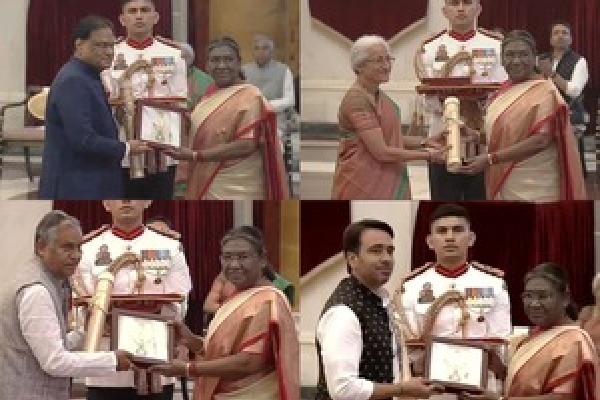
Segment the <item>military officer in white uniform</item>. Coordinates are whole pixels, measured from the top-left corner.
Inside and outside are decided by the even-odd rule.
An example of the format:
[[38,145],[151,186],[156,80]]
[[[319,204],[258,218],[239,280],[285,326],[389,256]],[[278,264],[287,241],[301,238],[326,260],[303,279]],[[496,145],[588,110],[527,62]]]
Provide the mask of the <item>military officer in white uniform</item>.
[[[468,248],[474,244],[476,234],[470,230],[470,224],[467,210],[461,206],[450,204],[442,204],[431,215],[431,231],[427,238],[427,245],[436,253],[436,262],[429,263],[413,271],[404,278],[393,299],[395,318],[396,323],[406,339],[424,340],[424,335],[464,339],[507,339],[511,332],[511,322],[509,296],[505,284],[502,271],[476,262],[467,262]],[[411,358],[421,364],[422,351],[412,351]],[[491,389],[498,390],[495,380],[491,380]],[[455,398],[446,396],[441,398]]]
[[[136,254],[141,261],[141,272],[132,267],[120,269],[115,276],[113,294],[118,295],[153,294],[175,294],[186,297],[192,287],[188,266],[179,241],[170,236],[143,225],[143,211],[150,205],[150,201],[132,200],[108,200],[103,202],[105,208],[112,216],[112,226],[107,225],[87,235],[82,246],[82,256],[79,267],[72,281],[74,291],[80,296],[93,295],[98,275],[106,269],[120,255],[127,252]],[[89,378],[85,381],[88,388],[88,400],[105,399],[116,400],[120,398],[133,399],[172,399],[174,379],[162,377],[163,392],[154,396],[137,396],[134,387],[134,373],[130,371],[99,378]],[[169,315],[181,321],[185,314],[185,303],[171,303],[163,306],[161,310],[144,310],[148,312],[160,311],[164,315]],[[101,344],[108,347],[108,337]]]
[[[135,72],[130,80],[134,98],[167,101],[185,108],[188,92],[186,64],[181,55],[181,48],[173,46],[173,42],[153,36],[153,30],[159,18],[153,0],[125,0],[119,20],[126,30],[126,37],[115,45],[113,65],[102,73],[103,81],[112,98],[118,98],[122,90],[119,81],[126,69],[136,61],[142,59],[150,63],[154,77],[151,84],[148,73],[144,71]],[[129,178],[129,159],[123,163],[126,179],[126,197],[132,199],[172,199],[176,165],[176,161],[163,155],[168,171],[148,174],[143,178]],[[168,131],[170,137],[175,136],[181,138],[181,124],[173,123],[173,118],[163,113],[157,113],[152,123],[161,127],[161,131]],[[121,136],[125,137],[125,131],[121,126]]]
[[[507,74],[501,64],[501,35],[476,27],[476,22],[481,10],[480,0],[445,0],[442,12],[449,22],[449,27],[423,42],[415,56],[415,71],[418,79],[442,77],[445,64],[459,53],[473,58],[474,72],[472,83],[501,83],[507,79]],[[473,176],[462,174],[448,173],[444,164],[429,164],[431,200],[457,201],[462,200],[485,200],[485,191],[483,174]],[[445,129],[442,119],[443,100],[435,96],[426,96],[425,105],[430,135],[437,134]],[[483,113],[480,109],[485,101],[477,102],[461,102],[462,117],[471,128],[478,129]],[[461,77],[470,76],[470,66],[464,60],[460,62],[456,59],[457,63],[449,72],[449,77]]]

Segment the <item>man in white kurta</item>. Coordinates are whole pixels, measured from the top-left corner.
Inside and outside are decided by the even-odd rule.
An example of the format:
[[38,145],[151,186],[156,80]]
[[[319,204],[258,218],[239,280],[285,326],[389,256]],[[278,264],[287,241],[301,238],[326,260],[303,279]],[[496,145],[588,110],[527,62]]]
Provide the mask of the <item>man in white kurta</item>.
[[[130,200],[108,200],[103,203],[107,211],[112,214],[112,225],[103,227],[87,235],[82,247],[82,258],[77,272],[72,282],[75,292],[79,295],[93,295],[98,275],[105,270],[116,258],[125,253],[133,253],[141,259],[141,271],[131,268],[125,268],[118,271],[114,281],[113,294],[118,295],[153,294],[175,294],[186,298],[192,286],[187,263],[179,241],[170,236],[143,225],[143,211],[150,205],[150,201]],[[88,393],[97,394],[98,398],[109,398],[108,394],[115,394],[114,388],[118,388],[117,393],[130,398],[135,395],[133,371],[111,375],[107,378],[87,378]],[[185,315],[185,303],[171,303],[162,306],[161,309],[148,309],[147,312],[159,312],[181,321]],[[163,391],[163,399],[171,398],[174,380],[170,378],[162,378],[162,385],[169,385]],[[104,338],[103,346],[108,346],[108,338]]]

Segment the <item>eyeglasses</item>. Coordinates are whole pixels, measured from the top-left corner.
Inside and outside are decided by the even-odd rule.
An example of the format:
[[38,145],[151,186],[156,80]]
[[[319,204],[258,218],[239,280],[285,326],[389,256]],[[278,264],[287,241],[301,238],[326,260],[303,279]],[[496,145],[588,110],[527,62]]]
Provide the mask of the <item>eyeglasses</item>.
[[465,5],[470,5],[474,4],[474,0],[447,0],[447,4],[451,6],[458,6],[461,2]]
[[245,265],[252,261],[252,260],[256,258],[256,253],[246,252],[241,252],[239,253],[224,253],[220,255],[220,260],[223,265],[230,265],[235,261],[239,264],[243,264]]
[[90,42],[92,46],[96,49],[101,51],[114,50],[115,42],[100,42],[91,40]]
[[379,65],[390,64],[391,64],[395,61],[395,57],[388,56],[386,57],[380,56],[382,57],[372,58],[368,58],[364,61],[369,62]]
[[231,56],[210,56],[207,61],[212,64],[217,66],[218,65],[223,64],[228,66],[234,64],[237,60],[235,57]]
[[526,303],[531,303],[535,301],[540,302],[542,302],[550,300],[554,298],[556,294],[544,291],[537,291],[535,292],[523,292],[521,296],[523,302]]

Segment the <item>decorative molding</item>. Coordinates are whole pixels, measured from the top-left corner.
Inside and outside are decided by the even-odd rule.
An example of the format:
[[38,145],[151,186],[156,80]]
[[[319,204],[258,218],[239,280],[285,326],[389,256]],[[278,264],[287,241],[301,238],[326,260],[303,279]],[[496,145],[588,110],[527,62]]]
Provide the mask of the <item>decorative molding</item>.
[[301,287],[309,283],[317,276],[321,273],[335,264],[346,261],[344,259],[343,252],[339,252],[321,263],[312,269],[307,273],[301,277],[300,282]]

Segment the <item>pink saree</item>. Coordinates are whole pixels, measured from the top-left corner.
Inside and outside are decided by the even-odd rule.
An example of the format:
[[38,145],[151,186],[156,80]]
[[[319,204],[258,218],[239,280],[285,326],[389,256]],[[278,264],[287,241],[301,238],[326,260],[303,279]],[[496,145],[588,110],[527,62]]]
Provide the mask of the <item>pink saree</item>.
[[287,181],[277,134],[275,113],[256,87],[248,84],[241,84],[216,90],[207,90],[207,94],[196,106],[191,116],[192,124],[190,146],[193,150],[202,150],[221,144],[242,140],[255,140],[258,145],[256,151],[245,158],[222,161],[199,161],[188,166],[186,199],[261,199],[280,200],[289,198]]
[[405,164],[396,162],[382,162],[374,158],[361,138],[366,135],[382,135],[387,146],[402,148],[403,144],[400,123],[400,112],[396,104],[381,91],[378,100],[355,83],[346,94],[340,106],[338,117],[342,136],[339,144],[338,155],[333,184],[332,199],[402,199],[406,200],[411,199],[407,168]]

